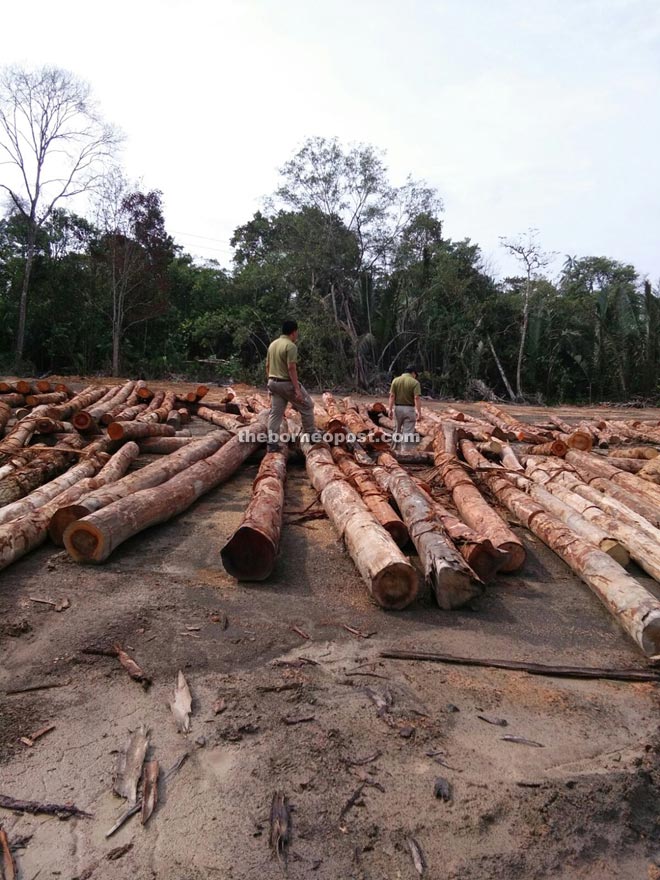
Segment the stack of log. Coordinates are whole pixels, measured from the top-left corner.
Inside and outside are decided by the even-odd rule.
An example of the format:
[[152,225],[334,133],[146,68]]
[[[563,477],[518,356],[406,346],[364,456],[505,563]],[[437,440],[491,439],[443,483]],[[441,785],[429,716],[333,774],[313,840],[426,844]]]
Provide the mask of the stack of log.
[[[393,426],[382,401],[365,405],[327,393],[315,405],[315,422],[327,440],[314,438],[301,444],[309,479],[376,604],[398,610],[413,602],[424,582],[444,610],[474,605],[496,579],[523,568],[526,556],[525,531],[530,531],[556,553],[589,587],[648,656],[660,655],[660,602],[625,568],[631,560],[660,583],[660,422],[586,418],[569,423],[549,411],[532,422],[485,402],[470,414],[452,407],[425,409],[417,426],[421,439],[417,451],[399,456],[388,448]],[[44,382],[0,383],[0,569],[50,538],[80,563],[100,563],[130,537],[185,510],[202,495],[232,476],[265,439],[268,399],[260,395],[242,396],[229,388],[209,402],[205,385],[178,394],[173,388],[150,389],[144,381],[89,386],[78,392]],[[282,529],[288,449],[264,455],[243,520],[219,553],[226,570],[240,580],[265,580],[274,571]],[[289,413],[289,434],[299,430],[299,419]]]

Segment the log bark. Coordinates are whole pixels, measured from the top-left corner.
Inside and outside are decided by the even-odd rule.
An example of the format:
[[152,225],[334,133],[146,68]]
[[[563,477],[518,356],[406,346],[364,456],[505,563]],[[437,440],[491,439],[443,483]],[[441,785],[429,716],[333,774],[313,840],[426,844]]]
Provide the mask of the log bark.
[[[133,493],[69,525],[64,534],[65,548],[77,562],[101,563],[124,541],[148,527],[170,519],[187,508],[202,495],[228,479],[249,455],[258,449],[261,443],[236,436],[207,458],[198,461],[160,485]],[[265,413],[257,417],[254,424],[256,433],[265,432],[267,417]],[[190,453],[192,446],[173,455]],[[173,456],[157,464],[161,466],[171,460]]]
[[504,522],[483,497],[462,466],[455,457],[449,455],[445,452],[443,435],[438,432],[434,446],[435,463],[443,482],[451,492],[453,501],[463,521],[478,534],[488,538],[497,549],[505,553],[500,571],[509,572],[518,570],[524,563],[526,554],[521,541]]
[[68,488],[39,508],[19,518],[0,526],[0,569],[4,568],[44,542],[48,535],[50,520],[60,505],[71,504],[84,493],[121,477],[139,453],[136,444],[127,443],[108,461],[95,477],[85,478]]
[[[164,454],[168,455],[191,444],[195,438],[191,437],[156,437],[152,438],[146,438],[138,441],[141,453],[154,454]],[[227,440],[231,436],[227,433]]]
[[435,507],[429,496],[418,487],[413,478],[400,467],[391,455],[384,453],[379,456],[378,462],[389,474],[389,489],[396,503],[419,555],[426,581],[433,590],[439,606],[446,610],[464,606],[482,594],[483,585],[453,544],[445,528],[435,515]]
[[569,566],[590,588],[647,656],[657,656],[660,652],[660,602],[629,575],[608,555],[576,535],[572,529],[550,514],[536,501],[512,485],[508,479],[490,468],[482,471],[482,477],[496,497],[529,529],[566,562]]
[[346,481],[338,467],[334,464],[329,447],[324,444],[313,445],[304,440],[300,445],[306,457],[307,472],[313,486],[320,494],[321,501],[328,516],[336,529],[343,538],[349,553],[362,577],[374,601],[385,608],[402,609],[415,599],[418,589],[418,579],[416,571],[388,534],[365,505],[357,491]]
[[268,453],[264,456],[252,488],[252,496],[241,524],[221,550],[221,557],[225,570],[233,577],[241,581],[262,581],[269,577],[274,567],[278,552],[282,523],[288,447],[284,446],[283,451]]
[[153,462],[118,481],[90,493],[81,498],[75,503],[60,507],[53,515],[49,531],[51,538],[56,544],[61,545],[63,534],[69,524],[133,493],[157,486],[177,475],[198,461],[211,455],[230,439],[231,435],[224,431],[215,431],[170,454],[165,458]]
[[171,426],[162,424],[155,422],[142,422],[132,421],[130,422],[114,422],[109,425],[107,429],[108,435],[112,440],[131,440],[140,439],[148,437],[173,437],[176,431]]
[[378,521],[389,534],[397,545],[402,548],[408,543],[409,537],[408,529],[403,521],[395,512],[387,500],[384,493],[368,472],[361,467],[347,452],[339,447],[332,447],[331,452],[333,460],[349,482],[359,493],[363,501]]

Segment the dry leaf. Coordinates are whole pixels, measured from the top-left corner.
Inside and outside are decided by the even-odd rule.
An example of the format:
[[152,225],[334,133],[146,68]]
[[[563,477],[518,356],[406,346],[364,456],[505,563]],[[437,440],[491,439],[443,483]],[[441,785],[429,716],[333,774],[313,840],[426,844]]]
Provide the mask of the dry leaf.
[[130,806],[136,805],[137,797],[137,787],[142,774],[142,768],[149,742],[148,730],[142,724],[131,736],[126,751],[120,754],[113,789],[118,796],[125,798]]
[[192,708],[192,697],[187,683],[182,671],[179,670],[175,687],[174,699],[170,705],[170,707],[177,723],[177,729],[181,732],[187,733],[190,729],[190,716]]

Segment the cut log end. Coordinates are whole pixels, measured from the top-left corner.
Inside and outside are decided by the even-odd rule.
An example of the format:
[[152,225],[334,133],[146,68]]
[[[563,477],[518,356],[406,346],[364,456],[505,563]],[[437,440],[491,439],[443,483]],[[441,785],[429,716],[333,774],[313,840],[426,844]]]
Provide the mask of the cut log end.
[[383,523],[383,526],[390,535],[399,548],[403,548],[409,541],[409,534],[407,526],[401,520],[394,520],[389,522]]
[[430,582],[435,594],[438,605],[442,610],[450,610],[465,606],[482,595],[483,591],[483,585],[471,577],[467,572],[445,566],[441,568],[436,567],[431,574]]
[[660,659],[660,613],[656,612],[651,612],[646,618],[644,622],[644,628],[641,637],[641,647],[646,655],[653,660]]
[[248,526],[238,528],[227,544],[221,549],[221,557],[223,565],[228,574],[240,581],[263,581],[271,574],[276,558],[276,552],[271,541],[259,531]]
[[122,422],[111,422],[107,427],[107,432],[109,437],[114,440],[119,440],[123,438],[124,432],[124,426]]
[[507,555],[493,546],[489,540],[484,540],[477,543],[467,542],[461,546],[460,551],[467,563],[479,578],[485,583],[489,583],[500,569],[502,565],[507,559]]
[[379,572],[377,576],[371,581],[371,594],[374,601],[382,607],[394,610],[401,610],[411,603],[416,597],[418,590],[418,578],[416,570],[409,564],[401,562],[391,564]]
[[52,542],[58,546],[64,546],[64,534],[68,526],[72,523],[88,515],[89,511],[81,505],[71,505],[61,508],[55,512],[51,518],[49,526],[49,536]]
[[90,431],[95,424],[89,413],[83,410],[74,415],[72,421],[76,429],[82,432]]
[[499,571],[509,573],[519,570],[524,564],[526,557],[526,552],[524,548],[521,544],[512,542],[505,542],[498,545],[498,549],[506,553],[506,560],[500,566]]
[[70,524],[65,531],[63,538],[66,549],[70,556],[77,562],[93,562],[103,559],[104,536],[102,532],[94,525],[81,520]]

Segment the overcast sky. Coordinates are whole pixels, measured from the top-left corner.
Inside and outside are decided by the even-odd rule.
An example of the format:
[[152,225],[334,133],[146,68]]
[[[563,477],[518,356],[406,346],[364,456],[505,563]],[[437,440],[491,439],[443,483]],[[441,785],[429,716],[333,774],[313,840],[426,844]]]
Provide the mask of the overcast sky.
[[29,4],[3,3],[0,42],[2,63],[53,64],[70,69],[90,83],[106,117],[125,132],[124,164],[128,174],[163,192],[168,230],[188,252],[229,264],[232,229],[247,221],[277,184],[277,171],[308,135],[337,136],[345,142],[367,142],[385,150],[393,182],[402,182],[408,173],[436,187],[444,202],[445,235],[477,241],[492,270],[499,275],[511,269],[497,238],[538,227],[543,248],[565,255],[604,255],[632,263],[655,282],[660,276],[660,2],[656,0],[297,0],[116,0],[108,5],[76,0],[33,0]]

